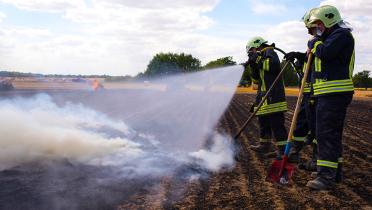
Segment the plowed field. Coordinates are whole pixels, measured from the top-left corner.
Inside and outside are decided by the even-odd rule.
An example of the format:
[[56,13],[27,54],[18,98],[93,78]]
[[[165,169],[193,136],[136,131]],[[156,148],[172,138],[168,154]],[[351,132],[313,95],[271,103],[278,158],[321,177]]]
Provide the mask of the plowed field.
[[[267,170],[271,164],[272,160],[250,150],[249,146],[258,142],[258,126],[255,119],[235,143],[237,150],[235,166],[231,169],[223,170],[217,173],[205,172],[193,166],[180,167],[174,176],[164,177],[160,180],[144,179],[126,179],[109,182],[98,183],[94,180],[103,179],[107,176],[106,171],[98,172],[96,168],[88,166],[72,165],[67,162],[50,163],[30,165],[0,172],[0,209],[138,209],[372,209],[372,100],[354,100],[349,107],[344,132],[344,167],[345,181],[332,190],[323,192],[310,191],[305,185],[311,178],[310,173],[296,168],[291,186],[279,186],[265,181]],[[236,94],[225,113],[221,118],[217,128],[220,132],[233,136],[248,117],[250,105],[254,99],[254,95],[248,94]],[[289,110],[286,114],[286,125],[288,128],[292,116],[296,97],[288,97]],[[183,176],[189,172],[195,172],[201,175],[199,179],[190,179]],[[71,96],[71,101],[75,98],[88,100],[90,94],[80,94]],[[310,148],[305,148],[301,158],[305,160],[310,158]],[[58,171],[48,169],[49,164],[60,164]],[[57,178],[52,181],[41,181],[43,177],[50,177],[50,173]],[[74,201],[77,206],[68,205],[64,200]],[[33,95],[33,92],[19,94],[23,96]],[[106,113],[116,111],[109,107]],[[50,200],[57,197],[62,200]],[[88,178],[85,174],[92,174]],[[65,182],[58,182],[62,178]],[[8,97],[6,93],[2,97]],[[102,195],[107,198],[102,199]]]
[[[311,191],[305,185],[311,178],[310,173],[297,169],[293,178],[293,184],[289,187],[278,186],[265,181],[267,170],[273,161],[250,150],[248,146],[258,142],[258,124],[254,121],[236,143],[239,151],[236,164],[232,171],[228,171],[212,174],[208,178],[189,183],[180,183],[176,177],[165,180],[160,191],[154,195],[149,192],[137,195],[127,202],[121,205],[120,209],[372,209],[372,131],[371,127],[372,111],[372,105],[371,101],[354,100],[348,110],[343,142],[344,141],[345,181],[332,190],[323,192]],[[247,94],[236,94],[219,124],[219,130],[234,135],[249,115],[249,104],[253,102],[254,96]],[[295,96],[288,98],[290,110],[286,115],[286,125],[288,128],[294,110]],[[302,155],[302,159],[309,159],[310,148],[306,148]],[[177,196],[174,194],[183,194]]]

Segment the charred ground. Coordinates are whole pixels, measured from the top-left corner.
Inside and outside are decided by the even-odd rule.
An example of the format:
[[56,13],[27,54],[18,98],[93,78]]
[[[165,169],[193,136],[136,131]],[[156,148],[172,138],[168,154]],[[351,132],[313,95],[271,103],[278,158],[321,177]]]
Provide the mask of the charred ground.
[[[236,163],[233,169],[227,169],[218,173],[208,173],[192,165],[181,167],[172,175],[154,180],[150,178],[144,179],[125,179],[106,182],[96,182],[96,180],[104,180],[110,170],[98,171],[94,168],[72,164],[68,162],[57,162],[64,167],[59,167],[58,171],[52,170],[48,165],[53,163],[30,165],[0,172],[0,209],[47,209],[56,208],[56,202],[58,209],[192,209],[372,209],[372,133],[371,129],[372,109],[372,100],[354,100],[348,110],[347,118],[345,123],[344,136],[345,181],[332,190],[324,192],[311,191],[305,187],[307,181],[311,179],[310,173],[297,169],[293,178],[293,184],[289,187],[278,186],[265,181],[267,170],[273,161],[250,150],[249,145],[258,143],[258,125],[254,120],[235,144],[237,149]],[[250,114],[249,109],[255,95],[245,94],[236,94],[216,127],[219,131],[228,135],[234,135]],[[288,97],[289,110],[286,114],[286,125],[288,128],[294,109],[295,97]],[[51,173],[58,177],[64,177],[65,183],[56,182],[51,183],[39,180]],[[310,148],[305,148],[302,158],[305,160],[310,158]],[[72,200],[77,201],[77,206],[72,206],[64,202]],[[49,200],[55,197],[50,195],[58,195],[62,200]],[[190,174],[197,174],[199,178],[190,179]],[[26,94],[22,93],[19,95],[27,97],[35,93]],[[72,186],[78,184],[78,188]]]
[[[293,178],[293,184],[289,187],[279,186],[265,181],[267,170],[270,166],[272,161],[248,149],[249,145],[258,143],[258,125],[255,121],[250,125],[236,143],[238,150],[235,166],[232,171],[228,171],[212,174],[206,179],[197,180],[190,183],[181,184],[174,178],[164,182],[161,195],[155,203],[144,201],[136,206],[135,201],[144,195],[139,195],[131,201],[122,204],[119,209],[372,209],[372,133],[371,129],[372,109],[372,103],[368,100],[354,100],[349,107],[344,132],[344,154],[345,164],[344,168],[345,176],[345,181],[332,190],[323,192],[310,191],[305,185],[311,177],[309,172],[297,169]],[[255,95],[243,94],[236,94],[218,125],[219,130],[228,134],[234,135],[250,114],[249,109]],[[288,97],[290,111],[286,112],[286,125],[288,128],[292,118],[296,97]],[[305,148],[301,159],[309,159],[310,148]],[[171,196],[179,191],[183,192],[182,196]]]

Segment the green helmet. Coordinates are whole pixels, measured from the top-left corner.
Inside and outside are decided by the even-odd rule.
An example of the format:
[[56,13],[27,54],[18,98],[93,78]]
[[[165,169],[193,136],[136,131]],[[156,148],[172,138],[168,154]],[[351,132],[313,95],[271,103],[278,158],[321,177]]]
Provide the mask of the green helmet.
[[317,8],[313,8],[309,10],[304,14],[304,16],[302,18],[303,23],[304,21],[305,27],[310,28],[309,21],[311,16],[315,11],[316,9],[317,11]]
[[254,37],[247,43],[246,48],[247,52],[252,48],[257,48],[261,46],[263,44],[265,44],[269,41],[264,40],[262,37],[256,36],[258,37]]
[[333,6],[329,5],[325,5],[320,7],[312,13],[308,23],[309,26],[311,26],[318,20],[322,21],[325,27],[328,28],[329,28],[341,22],[342,20],[341,16],[337,8]]

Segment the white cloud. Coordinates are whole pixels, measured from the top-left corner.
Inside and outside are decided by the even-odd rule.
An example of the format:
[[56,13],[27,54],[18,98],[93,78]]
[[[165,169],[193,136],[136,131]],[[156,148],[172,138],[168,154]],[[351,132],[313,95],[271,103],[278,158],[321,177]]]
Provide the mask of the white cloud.
[[265,37],[273,42],[274,42],[278,45],[276,46],[283,48],[286,52],[293,51],[306,51],[306,45],[307,41],[310,37],[307,33],[307,29],[305,28],[303,23],[299,21],[289,21],[287,22],[283,22],[275,26],[270,27],[265,33]]
[[86,5],[85,4],[84,0],[0,0],[0,2],[11,4],[21,9],[38,11],[57,12],[62,12],[68,9],[81,7]]
[[[350,22],[354,29],[353,34],[355,39],[356,59],[355,72],[367,69],[372,70],[372,50],[371,52],[372,41],[370,38],[372,35],[372,18],[370,14],[372,10],[372,1],[368,1],[356,0],[352,1],[346,0],[328,0],[321,2],[321,5],[334,5],[339,9],[342,16],[346,21]],[[286,21],[277,25],[267,26],[267,30],[263,30],[257,35],[261,35],[271,42],[275,42],[277,46],[287,52],[292,51],[305,51],[307,41],[310,37],[307,33],[307,31],[302,22],[298,21]]]
[[372,52],[371,50],[372,42],[371,38],[372,34],[372,27],[371,29],[372,22],[372,18],[371,14],[372,8],[372,1],[354,0],[353,1],[347,0],[326,0],[321,2],[321,5],[332,5],[338,8],[341,14],[342,18],[350,23],[354,29],[353,34],[355,39],[356,59],[356,66],[355,70],[360,71],[366,69],[372,70]]
[[5,13],[1,12],[0,13],[0,24],[3,20],[4,19],[7,17]]
[[[72,1],[50,0],[0,0],[24,9],[48,12],[60,12],[61,16],[78,27],[78,32],[71,34],[50,31],[46,28],[19,27],[8,25],[0,28],[0,69],[47,73],[84,74],[108,74],[121,75],[130,74],[134,75],[145,69],[149,61],[154,54],[160,52],[182,52],[189,53],[205,62],[224,56],[233,56],[236,61],[241,62],[247,59],[245,51],[245,44],[250,37],[260,35],[264,37],[286,51],[305,51],[308,37],[304,24],[297,20],[284,22],[274,25],[237,25],[233,23],[226,25],[218,25],[204,13],[213,10],[219,1],[215,0],[185,0],[179,1],[161,0],[157,1],[103,0],[92,0],[88,5],[82,0]],[[372,34],[371,21],[365,8],[369,8],[371,4],[357,0],[351,6],[344,0],[330,1],[326,1],[339,7],[343,16],[352,23],[355,29],[353,33],[357,42],[356,70],[363,68],[372,69],[372,55],[370,50],[371,42],[369,38]],[[265,5],[265,13],[274,5],[275,11],[288,9],[270,0],[271,4]],[[203,34],[204,30],[213,26],[218,28],[218,33]],[[252,1],[256,6],[256,12],[261,11],[259,6],[260,2]]]
[[[159,1],[147,0],[136,1],[130,0],[107,0],[103,2],[106,4],[122,5],[123,6],[138,8],[155,9],[166,9],[173,8],[171,9],[187,8],[191,8],[196,9],[200,11],[209,11],[213,9],[218,3],[221,0],[176,0],[178,1],[172,0],[157,0]],[[94,0],[95,4],[99,2],[99,0]]]
[[[213,23],[212,19],[204,15],[204,12],[212,10],[219,0],[207,0],[169,1],[169,0],[141,2],[137,1],[124,1],[110,0],[92,1],[90,5],[80,2],[56,0],[48,1],[39,0],[35,1],[19,0],[12,1],[6,0],[1,0],[23,9],[50,12],[61,12],[64,18],[79,25],[80,33],[76,35],[56,34],[49,34],[41,29],[8,27],[3,29],[4,34],[0,38],[0,47],[5,46],[0,50],[0,54],[4,59],[0,64],[2,68],[6,68],[25,71],[73,73],[93,74],[101,74],[106,73],[119,75],[128,74],[135,74],[145,69],[148,62],[155,53],[162,51],[174,51],[190,53],[196,53],[202,57],[206,57],[201,52],[203,45],[193,45],[201,40],[209,41],[205,36],[197,35],[198,31],[210,27]],[[28,31],[27,40],[17,35]],[[8,43],[15,44],[10,48]],[[185,42],[190,47],[185,47]]]
[[325,0],[321,2],[321,5],[331,5],[335,6],[341,11],[341,15],[347,17],[370,17],[370,16],[372,9],[372,1],[368,0],[352,0],[354,1],[346,0]]
[[288,10],[286,6],[283,4],[278,3],[261,1],[257,0],[250,0],[253,12],[256,14],[263,15],[283,15]]

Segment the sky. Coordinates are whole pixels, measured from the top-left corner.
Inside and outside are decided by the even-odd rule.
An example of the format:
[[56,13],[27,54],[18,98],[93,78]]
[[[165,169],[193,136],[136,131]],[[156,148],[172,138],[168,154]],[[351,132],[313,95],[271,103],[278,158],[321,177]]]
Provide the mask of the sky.
[[0,70],[30,72],[48,74],[79,74],[135,75],[145,70],[148,63],[155,54],[160,52],[187,53],[201,60],[203,64],[221,57],[231,56],[239,63],[247,59],[245,45],[251,37],[259,35],[286,51],[306,51],[306,41],[310,38],[301,19],[307,10],[326,4],[334,5],[339,9],[344,20],[348,21],[354,28],[353,34],[356,41],[356,61],[355,72],[367,69],[372,70],[372,14],[372,0],[240,0],[116,0],[0,0]]

